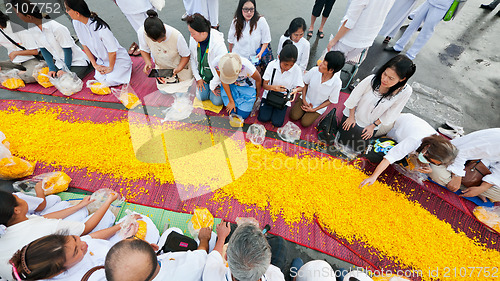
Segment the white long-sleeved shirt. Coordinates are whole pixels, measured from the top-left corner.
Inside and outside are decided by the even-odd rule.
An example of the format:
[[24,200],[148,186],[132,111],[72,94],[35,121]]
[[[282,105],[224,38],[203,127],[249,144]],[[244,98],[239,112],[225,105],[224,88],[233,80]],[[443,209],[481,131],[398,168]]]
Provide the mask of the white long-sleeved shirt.
[[355,48],[366,48],[371,46],[383,25],[386,17],[392,7],[395,0],[352,0],[347,10],[345,15],[340,24],[341,25],[346,21],[345,28],[351,29],[338,41],[348,46]]
[[[293,41],[292,41],[295,46],[297,47],[298,51],[298,55],[296,63],[304,72],[306,69],[309,61],[310,49],[310,45],[309,41],[302,37],[297,43]],[[278,56],[283,47],[283,43],[288,39],[291,37],[287,37],[283,35],[280,38],[278,45],[278,50],[277,54]]]
[[254,30],[250,33],[250,22],[245,22],[240,39],[238,40],[236,36],[236,31],[235,20],[233,20],[228,33],[228,43],[234,44],[232,51],[247,59],[251,59],[249,58],[256,55],[256,50],[263,44],[271,42],[271,35],[269,25],[264,17],[260,17],[256,24]]
[[387,137],[395,140],[398,144],[396,145],[384,156],[391,164],[404,158],[405,156],[414,151],[421,145],[423,138],[436,134],[438,132],[424,120],[410,113],[402,113],[396,120],[393,128],[387,133]]
[[[453,164],[449,165],[447,169],[454,174],[462,177],[466,175],[464,170],[466,161],[471,160],[479,159],[487,161],[490,163],[500,161],[500,128],[492,128],[490,129],[480,130],[452,140],[451,143],[456,146],[459,152]],[[494,182],[499,183],[498,178],[500,174],[494,175],[492,170],[492,174],[484,177],[483,180],[491,183]],[[500,167],[494,167],[493,171],[498,171]]]
[[376,105],[381,96],[378,91],[373,91],[371,84],[374,75],[370,75],[360,82],[353,90],[349,97],[344,103],[345,107],[343,114],[349,118],[349,110],[356,107],[355,115],[356,123],[361,127],[365,127],[371,124],[378,119],[380,120],[382,124],[390,124],[397,119],[407,102],[412,92],[411,86],[407,85],[398,93],[390,98],[383,98],[377,106]]

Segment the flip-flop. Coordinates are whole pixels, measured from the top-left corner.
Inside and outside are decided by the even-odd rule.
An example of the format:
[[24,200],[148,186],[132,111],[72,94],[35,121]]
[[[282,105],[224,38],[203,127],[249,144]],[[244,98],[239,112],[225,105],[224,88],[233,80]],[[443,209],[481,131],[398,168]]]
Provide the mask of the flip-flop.
[[307,37],[309,38],[313,36],[313,31],[311,30],[310,29],[307,33]]
[[324,38],[324,32],[318,30],[317,34],[319,38]]
[[138,49],[138,46],[134,41],[129,48],[128,53],[128,54],[132,56],[137,49]]

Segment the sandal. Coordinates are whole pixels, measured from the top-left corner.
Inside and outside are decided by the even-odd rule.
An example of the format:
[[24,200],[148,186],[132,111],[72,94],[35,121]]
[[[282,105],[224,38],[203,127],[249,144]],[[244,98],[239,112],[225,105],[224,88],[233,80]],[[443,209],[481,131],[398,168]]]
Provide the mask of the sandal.
[[324,32],[318,30],[317,34],[320,39],[324,38]]
[[313,31],[311,30],[310,29],[307,33],[307,38],[311,38],[313,35]]
[[132,56],[133,54],[134,56],[134,52],[138,49],[138,46],[134,41],[129,48],[128,53],[128,54]]
[[392,38],[388,36],[387,35],[383,41],[383,44],[388,44]]

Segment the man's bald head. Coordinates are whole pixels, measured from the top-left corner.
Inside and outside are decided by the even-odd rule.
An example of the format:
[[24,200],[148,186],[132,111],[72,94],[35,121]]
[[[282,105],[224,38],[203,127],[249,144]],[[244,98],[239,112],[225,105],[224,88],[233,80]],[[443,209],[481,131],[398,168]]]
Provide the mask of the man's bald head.
[[127,239],[121,241],[113,246],[106,255],[105,268],[106,277],[108,281],[116,281],[114,280],[127,281],[144,280],[148,281],[153,279],[158,264],[156,255],[151,245],[144,241],[139,239]]

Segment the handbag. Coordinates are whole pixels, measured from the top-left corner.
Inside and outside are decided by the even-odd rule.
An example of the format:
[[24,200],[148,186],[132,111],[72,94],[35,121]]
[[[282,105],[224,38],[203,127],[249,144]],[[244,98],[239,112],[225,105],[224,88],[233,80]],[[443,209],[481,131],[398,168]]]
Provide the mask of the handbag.
[[172,252],[186,251],[191,250],[195,250],[199,247],[198,246],[197,242],[193,239],[187,236],[178,233],[174,231],[172,231],[167,237],[166,241],[161,250],[163,253]]
[[333,144],[338,130],[337,129],[338,124],[337,123],[336,112],[336,108],[334,108],[318,123],[317,127],[318,133],[318,139],[328,145],[332,145]]
[[90,277],[94,272],[98,270],[106,268],[103,266],[96,266],[88,270],[82,278],[81,281],[88,281]]
[[[281,110],[285,108],[286,104],[290,99],[290,91],[287,89],[286,93],[269,90],[265,101],[266,103],[267,104]],[[273,71],[271,81],[271,85],[272,85],[276,70],[276,67]]]
[[467,187],[478,186],[482,183],[482,178],[487,175],[491,174],[491,171],[480,161],[482,160],[472,160],[467,162],[465,166],[465,170],[466,174],[465,175],[462,179],[462,184]]

